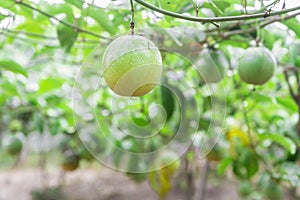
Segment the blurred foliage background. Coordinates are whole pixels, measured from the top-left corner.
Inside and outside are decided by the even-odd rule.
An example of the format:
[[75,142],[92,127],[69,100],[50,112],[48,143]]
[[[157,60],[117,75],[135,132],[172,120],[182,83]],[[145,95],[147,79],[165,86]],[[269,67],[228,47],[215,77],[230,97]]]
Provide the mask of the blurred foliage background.
[[[0,169],[5,170],[15,166],[23,166],[29,160],[39,166],[51,163],[62,168],[65,172],[76,170],[82,162],[86,164],[100,160],[109,163],[109,167],[123,170],[135,182],[149,181],[149,185],[161,200],[166,197],[171,188],[179,188],[187,199],[205,199],[204,190],[210,179],[221,180],[229,176],[237,182],[237,191],[241,199],[298,199],[300,180],[300,80],[299,76],[300,60],[300,43],[299,2],[287,0],[180,0],[146,0],[146,6],[137,1],[133,1],[135,32],[151,39],[161,50],[164,68],[162,82],[175,92],[170,91],[167,87],[159,86],[150,94],[140,98],[134,98],[125,106],[116,108],[121,113],[115,113],[112,101],[119,103],[127,101],[119,97],[115,100],[112,93],[99,78],[101,74],[101,58],[105,46],[118,35],[129,33],[132,14],[129,0],[104,1],[100,0],[60,0],[56,1],[28,0],[0,0]],[[274,76],[264,85],[255,87],[242,82],[237,73],[237,61],[247,48],[258,45],[264,46],[272,52],[278,63]],[[221,82],[205,84],[191,65],[196,62],[203,49],[224,53],[227,63],[223,65],[225,75]],[[150,173],[146,173],[151,167],[146,158],[130,156],[121,153],[116,149],[136,153],[148,152],[158,150],[172,141],[179,131],[178,148],[185,148],[186,143],[194,141],[178,160],[160,161],[165,157],[172,158],[176,152],[166,152],[167,156],[157,155],[151,160],[156,164],[167,162],[170,166]],[[158,128],[160,133],[146,141],[132,135],[124,136],[121,129],[134,133],[137,126],[146,127],[151,122],[152,127],[142,129],[146,137]],[[166,110],[166,123],[161,125],[161,115],[152,111],[157,104]],[[210,22],[204,23],[184,19],[197,16],[201,18],[213,18]],[[221,17],[244,16],[239,20],[215,20]],[[38,193],[34,193],[37,200],[45,198]],[[249,20],[245,16],[262,14]],[[185,111],[182,107],[183,103],[187,105]],[[178,18],[174,13],[179,14],[183,19]],[[162,14],[165,10],[169,14]]]

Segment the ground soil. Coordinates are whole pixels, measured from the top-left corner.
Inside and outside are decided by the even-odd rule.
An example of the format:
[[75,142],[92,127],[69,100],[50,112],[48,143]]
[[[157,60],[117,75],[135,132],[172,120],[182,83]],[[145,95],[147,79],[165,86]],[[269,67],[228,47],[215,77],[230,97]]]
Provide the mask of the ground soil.
[[[125,175],[103,167],[100,169],[94,168],[77,169],[76,171],[67,173],[62,180],[61,171],[62,170],[56,169],[47,170],[47,173],[37,168],[19,168],[2,171],[0,171],[0,200],[29,200],[33,198],[31,194],[33,190],[38,191],[44,187],[54,187],[63,182],[61,199],[66,200],[154,200],[159,199],[151,189],[147,181],[138,184],[133,182]],[[228,180],[223,180],[224,183],[218,184],[219,185],[208,184],[205,195],[205,200],[233,200],[238,199],[236,192],[236,184]],[[185,193],[177,189],[173,189],[168,195],[167,200],[185,200],[186,198]]]

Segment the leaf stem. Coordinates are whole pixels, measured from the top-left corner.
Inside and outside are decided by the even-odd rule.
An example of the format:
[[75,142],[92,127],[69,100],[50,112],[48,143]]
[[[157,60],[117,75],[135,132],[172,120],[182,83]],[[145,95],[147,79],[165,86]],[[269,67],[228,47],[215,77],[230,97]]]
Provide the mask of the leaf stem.
[[130,31],[133,36],[134,32],[134,9],[133,0],[130,0],[131,12],[131,18],[130,27]]

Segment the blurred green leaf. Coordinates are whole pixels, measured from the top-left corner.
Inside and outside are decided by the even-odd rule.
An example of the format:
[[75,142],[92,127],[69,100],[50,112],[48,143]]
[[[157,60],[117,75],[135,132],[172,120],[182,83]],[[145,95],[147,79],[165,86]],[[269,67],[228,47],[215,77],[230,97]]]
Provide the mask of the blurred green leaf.
[[295,154],[296,152],[297,147],[295,143],[289,138],[279,134],[270,134],[266,133],[264,134],[260,134],[259,137],[260,141],[262,142],[266,140],[269,140],[278,144],[282,146],[292,154]]
[[[114,24],[113,25],[112,20],[109,20],[108,15],[105,11],[104,9],[92,7],[91,6],[83,10],[83,15],[88,15],[94,19],[103,29],[104,31],[108,31],[110,34],[114,34],[116,30],[116,28]],[[128,22],[128,26],[129,28],[129,24]]]
[[82,0],[83,1],[79,0],[66,0],[64,1],[72,5],[73,5],[79,9],[83,9],[82,8],[84,1]]
[[295,18],[290,18],[292,19],[285,20],[281,22],[281,23],[285,24],[288,28],[294,31],[299,38],[300,36],[300,25],[299,21]]
[[298,110],[298,108],[295,102],[289,97],[276,97],[276,101],[281,105],[283,106],[288,110],[292,112],[297,112]]
[[[65,13],[68,17],[73,16],[73,11],[72,7],[71,7],[67,4],[63,3],[65,4],[49,4],[44,1],[42,3],[43,7],[46,7],[42,9],[44,10],[44,11],[51,15],[55,15],[63,13]],[[76,1],[78,0],[74,0]]]
[[243,148],[239,153],[238,157],[234,160],[232,165],[234,174],[241,179],[249,179],[255,175],[258,170],[259,166],[259,162],[257,157],[255,153],[251,150],[246,148]]
[[224,175],[227,168],[231,165],[233,161],[231,157],[230,159],[229,157],[224,159],[218,164],[217,169],[217,171],[218,175],[222,176]]
[[18,74],[21,74],[27,77],[28,76],[27,72],[22,66],[15,62],[11,60],[0,60],[0,68],[2,68]]
[[[57,33],[59,41],[61,45],[65,50],[67,52],[69,52],[71,48],[74,44],[76,40],[78,35],[78,31],[71,27],[69,27],[61,23],[57,26]],[[74,24],[75,19],[72,17],[67,17],[65,20],[73,24]]]
[[167,118],[168,121],[170,119],[174,111],[175,107],[174,97],[172,92],[166,85],[162,85],[160,88],[161,96],[161,102],[166,112]]
[[60,78],[50,77],[49,78],[40,80],[39,83],[39,88],[38,92],[41,93],[50,92],[57,89],[60,89],[62,85],[64,82],[64,80]]
[[146,120],[145,119],[145,118],[132,117],[133,122],[138,126],[144,127],[148,125],[150,123]]

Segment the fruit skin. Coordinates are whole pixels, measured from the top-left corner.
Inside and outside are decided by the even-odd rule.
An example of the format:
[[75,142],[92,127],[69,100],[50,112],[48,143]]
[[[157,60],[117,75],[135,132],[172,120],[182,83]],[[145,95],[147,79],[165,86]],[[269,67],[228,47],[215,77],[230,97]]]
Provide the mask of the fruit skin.
[[9,130],[14,133],[20,131],[22,131],[23,127],[22,123],[21,122],[21,121],[15,119],[11,121],[9,125]]
[[142,96],[150,92],[156,85],[160,79],[162,71],[162,60],[161,55],[157,47],[148,39],[142,36],[136,35],[126,35],[117,38],[109,44],[104,53],[102,62],[104,71],[103,75],[106,82],[110,89],[119,95],[124,96]]
[[296,66],[296,67],[300,67],[300,40],[295,40],[291,45],[289,51],[290,49],[290,56],[292,64]]
[[251,184],[248,182],[244,182],[246,181],[242,182],[238,185],[238,191],[240,196],[242,197],[246,197],[250,195],[253,191]]
[[225,71],[225,69],[229,67],[229,63],[224,55],[221,51],[217,51],[205,49],[200,52],[200,56],[198,60],[196,62],[196,68],[199,74],[200,74],[200,78],[203,82],[208,83],[215,83],[219,82],[223,79]]
[[11,155],[16,155],[20,153],[22,149],[23,145],[22,141],[18,138],[16,137],[12,137],[12,139],[11,137],[7,146],[7,152]]
[[282,190],[281,186],[277,183],[271,181],[271,182],[268,183],[265,189],[265,193],[266,197],[267,200],[283,200],[284,198],[283,190]]
[[272,53],[266,48],[264,47],[249,47],[244,53],[238,61],[238,73],[241,79],[245,82],[251,84],[258,85],[262,85],[268,81],[273,75],[275,70],[276,65],[276,60]]
[[80,157],[76,154],[72,152],[67,151],[67,153],[65,153],[64,159],[62,163],[62,168],[66,171],[72,171],[76,170],[79,166]]

